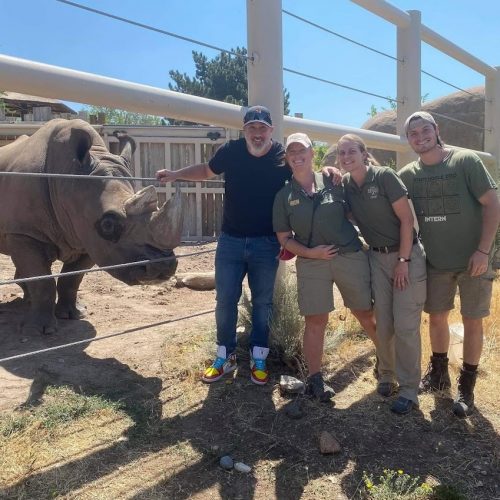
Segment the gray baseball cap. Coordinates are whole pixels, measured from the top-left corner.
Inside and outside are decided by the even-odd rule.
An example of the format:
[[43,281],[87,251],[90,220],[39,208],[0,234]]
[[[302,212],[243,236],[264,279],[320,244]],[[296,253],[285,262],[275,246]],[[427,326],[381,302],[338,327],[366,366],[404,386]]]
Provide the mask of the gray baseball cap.
[[408,117],[404,125],[405,135],[409,135],[408,134],[409,127],[411,122],[418,119],[421,119],[432,124],[436,130],[437,126],[436,122],[430,113],[423,111],[417,111]]

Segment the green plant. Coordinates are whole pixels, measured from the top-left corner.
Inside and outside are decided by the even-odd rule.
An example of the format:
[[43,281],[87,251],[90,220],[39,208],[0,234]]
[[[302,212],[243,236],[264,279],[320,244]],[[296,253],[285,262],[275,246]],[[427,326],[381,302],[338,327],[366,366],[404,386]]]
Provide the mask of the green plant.
[[61,424],[64,424],[88,415],[94,414],[103,409],[110,409],[118,411],[121,407],[119,403],[109,401],[100,396],[90,396],[78,394],[67,387],[55,387],[49,386],[45,394],[44,399],[40,406],[36,407],[31,407],[21,411],[15,416],[10,415],[6,417],[0,418],[0,434],[4,437],[9,437],[14,434],[21,432],[34,423],[39,422],[45,429],[52,429]]
[[18,433],[22,431],[28,426],[31,421],[30,415],[26,414],[19,415],[8,415],[0,418],[0,436],[7,438],[14,434]]
[[421,500],[433,498],[433,488],[425,482],[421,482],[419,476],[413,477],[401,470],[395,470],[385,469],[379,478],[377,483],[373,476],[364,472],[363,476],[366,498],[376,500]]
[[[278,351],[285,361],[294,359],[300,361],[302,354],[302,341],[304,326],[303,316],[300,315],[297,297],[297,288],[295,275],[285,271],[282,279],[277,278],[275,289],[273,303],[273,313],[270,322],[270,345]],[[239,317],[239,324],[248,332],[251,328],[252,306],[249,295],[245,289],[242,297],[241,306]]]
[[314,150],[313,167],[315,171],[320,171],[323,166],[323,162],[329,148],[328,143],[318,142],[314,142],[313,147]]

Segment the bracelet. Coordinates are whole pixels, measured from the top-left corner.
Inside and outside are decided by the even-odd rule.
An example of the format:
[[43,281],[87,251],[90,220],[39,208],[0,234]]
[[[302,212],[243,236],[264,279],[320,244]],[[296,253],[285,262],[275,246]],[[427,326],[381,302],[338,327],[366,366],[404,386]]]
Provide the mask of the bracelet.
[[478,248],[475,250],[485,255],[489,256],[489,253],[487,252],[485,252],[481,250]]
[[397,258],[398,262],[404,262],[406,263],[411,262],[411,258],[406,259],[406,258],[400,256]]

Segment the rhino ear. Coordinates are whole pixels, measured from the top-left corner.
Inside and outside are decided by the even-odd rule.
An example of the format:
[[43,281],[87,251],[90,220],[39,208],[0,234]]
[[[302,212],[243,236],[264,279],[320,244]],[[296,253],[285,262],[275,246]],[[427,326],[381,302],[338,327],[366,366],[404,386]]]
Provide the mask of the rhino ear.
[[70,143],[72,148],[75,153],[76,158],[80,163],[84,163],[89,151],[92,144],[92,139],[90,135],[87,131],[80,128],[72,128],[71,131]]
[[129,169],[131,169],[132,161],[132,157],[135,151],[136,147],[136,143],[131,137],[127,135],[126,131],[114,130],[113,135],[119,140],[120,155],[126,164]]
[[156,211],[158,208],[158,200],[156,190],[154,186],[147,186],[136,193],[125,201],[124,205],[125,211],[127,215],[139,215]]

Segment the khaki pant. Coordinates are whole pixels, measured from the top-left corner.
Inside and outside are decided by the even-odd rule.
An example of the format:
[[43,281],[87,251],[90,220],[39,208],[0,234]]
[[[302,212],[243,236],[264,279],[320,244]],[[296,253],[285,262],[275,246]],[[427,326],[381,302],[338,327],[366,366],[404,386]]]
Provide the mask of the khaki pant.
[[392,382],[397,381],[400,387],[400,395],[417,403],[418,387],[421,375],[421,349],[420,330],[421,316],[426,296],[426,268],[425,255],[422,244],[418,243],[413,246],[409,266],[409,284],[403,292],[393,287],[393,274],[397,261],[398,253],[381,253],[370,250],[370,258],[373,294],[375,302],[375,311],[377,326],[379,369],[379,382]]

